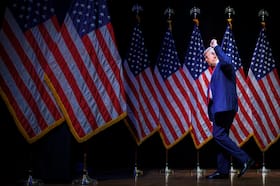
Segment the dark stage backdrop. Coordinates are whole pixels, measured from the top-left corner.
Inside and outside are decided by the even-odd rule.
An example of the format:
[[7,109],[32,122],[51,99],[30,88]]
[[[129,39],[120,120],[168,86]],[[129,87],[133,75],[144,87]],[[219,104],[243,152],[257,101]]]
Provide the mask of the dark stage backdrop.
[[[165,165],[165,150],[158,134],[155,134],[138,147],[128,129],[122,121],[97,134],[85,143],[77,143],[70,132],[66,123],[56,128],[32,145],[28,144],[18,130],[2,99],[0,99],[0,147],[1,151],[0,158],[1,180],[19,180],[27,178],[27,170],[32,168],[35,177],[40,178],[46,182],[67,182],[81,174],[81,165],[83,161],[83,152],[88,152],[88,169],[91,176],[98,179],[104,179],[113,177],[132,176],[135,160],[135,152],[137,151],[138,168],[145,170],[150,169],[163,169]],[[276,5],[277,1],[271,0],[256,2],[233,1],[225,0],[210,1],[196,0],[184,1],[176,0],[172,1],[150,0],[135,1],[127,0],[109,0],[110,13],[120,54],[124,58],[132,27],[135,21],[134,15],[131,11],[132,5],[138,1],[143,7],[142,20],[146,42],[152,61],[155,61],[166,26],[166,18],[163,14],[164,10],[169,6],[174,9],[175,13],[173,21],[173,33],[179,55],[182,61],[184,57],[189,38],[193,28],[192,18],[189,14],[189,10],[194,6],[200,8],[201,12],[199,16],[201,33],[206,47],[213,36],[221,42],[226,26],[226,17],[223,10],[229,5],[234,9],[236,14],[233,18],[233,31],[244,67],[247,72],[260,29],[260,20],[257,12],[264,7],[269,13],[267,20],[267,29],[274,56],[279,67],[279,56],[280,52],[279,45],[279,11]],[[174,169],[184,169],[189,170],[195,168],[197,151],[189,134],[179,143],[169,150],[169,168]],[[200,168],[215,168],[215,145],[211,141],[200,149]],[[272,169],[280,169],[279,153],[280,142],[275,142],[265,153],[266,167]],[[261,168],[262,154],[252,138],[242,147],[258,162],[254,168]],[[70,1],[58,1],[58,15],[62,21]],[[7,1],[1,1],[1,21],[2,15]]]

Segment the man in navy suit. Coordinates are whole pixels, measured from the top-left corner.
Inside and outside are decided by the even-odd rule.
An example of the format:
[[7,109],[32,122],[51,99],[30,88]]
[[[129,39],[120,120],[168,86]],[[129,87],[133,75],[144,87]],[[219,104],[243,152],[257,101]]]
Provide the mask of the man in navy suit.
[[248,168],[252,166],[254,162],[245,151],[238,147],[236,143],[229,137],[230,128],[231,126],[237,111],[238,111],[238,98],[236,88],[236,76],[233,65],[229,56],[224,53],[222,49],[217,43],[217,39],[212,39],[209,46],[204,52],[205,61],[214,68],[208,90],[208,112],[209,118],[213,124],[213,137],[215,141],[218,145],[220,149],[217,155],[217,170],[212,174],[205,177],[208,179],[224,179],[229,177],[230,165],[230,158],[231,156],[239,161],[243,165],[238,173],[238,177],[240,177],[246,172]]

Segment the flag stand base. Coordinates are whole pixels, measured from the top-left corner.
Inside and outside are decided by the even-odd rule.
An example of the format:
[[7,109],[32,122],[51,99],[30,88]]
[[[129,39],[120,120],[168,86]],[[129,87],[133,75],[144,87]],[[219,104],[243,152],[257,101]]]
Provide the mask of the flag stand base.
[[236,168],[235,170],[233,166],[231,162],[230,174],[233,175],[239,174],[237,173],[239,172]]
[[137,181],[139,176],[143,175],[143,171],[137,168],[139,167],[135,166],[134,169],[134,174],[135,184]]
[[72,180],[72,185],[82,186],[83,185],[93,186],[98,184],[98,181],[95,179],[90,178],[89,174],[88,176],[87,163],[87,154],[88,153],[84,152],[83,172],[82,176],[81,178]]
[[87,171],[84,171],[84,172],[81,178],[77,179],[75,179],[72,181],[72,185],[78,185],[76,186],[86,185],[93,186],[98,184],[98,181],[89,177],[89,174],[88,176]]
[[263,165],[261,169],[258,170],[258,173],[261,173],[266,174],[270,172],[270,169],[268,169]]
[[265,154],[263,151],[262,155],[263,157],[262,168],[258,170],[258,172],[263,174],[267,174],[271,171],[268,169],[266,169],[265,164]]
[[28,170],[29,174],[27,180],[25,180],[22,182],[24,186],[42,186],[44,184],[42,180],[41,179],[37,179],[32,176],[32,170]]
[[168,168],[168,163],[166,163],[165,169],[160,171],[160,173],[165,175],[165,182],[168,183],[168,179],[170,175],[174,174],[174,171]]
[[191,176],[196,176],[196,178],[200,178],[204,176],[205,174],[205,170],[200,168],[200,167],[198,164],[195,170],[194,168],[191,172]]

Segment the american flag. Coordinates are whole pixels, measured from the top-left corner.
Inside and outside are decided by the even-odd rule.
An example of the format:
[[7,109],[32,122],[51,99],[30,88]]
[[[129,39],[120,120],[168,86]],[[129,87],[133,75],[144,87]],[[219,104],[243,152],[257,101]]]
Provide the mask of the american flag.
[[191,104],[192,102],[191,109],[192,113],[191,122],[192,129],[191,130],[191,134],[196,148],[199,149],[211,139],[212,139],[212,124],[208,117],[206,99],[207,101],[207,88],[210,81],[211,75],[211,71],[208,66],[204,59],[203,53],[205,49],[203,43],[203,42],[199,28],[197,24],[195,24],[192,32],[190,40],[185,57],[184,64],[183,68],[186,75],[187,90],[190,94]]
[[259,34],[254,52],[251,61],[250,67],[248,72],[247,81],[249,88],[248,95],[252,102],[251,108],[252,112],[251,116],[252,118],[252,127],[254,131],[254,136],[255,140],[261,151],[265,151],[279,138],[280,132],[280,83],[279,76],[277,72],[276,65],[268,39],[265,28],[262,28]]
[[105,0],[74,0],[66,15],[61,31],[61,36],[57,42],[57,49],[53,58],[50,62],[51,71],[47,73],[46,79],[56,97],[74,136],[78,142],[84,142],[92,136],[117,122],[126,116],[126,107],[124,87],[123,83],[122,64],[115,41],[114,33]]
[[44,81],[44,72],[48,67],[48,57],[53,47],[52,43],[54,42],[59,30],[59,24],[56,18],[52,1],[32,2],[34,1],[11,1],[6,8],[0,35],[0,50],[1,55],[0,62],[0,92],[3,99],[13,117],[18,128],[22,134],[29,143],[33,143],[43,136],[56,126],[63,122],[64,120],[58,106]]
[[180,62],[173,37],[171,31],[168,29],[165,33],[160,51],[158,57],[155,68],[156,84],[159,91],[158,97],[160,105],[159,104],[160,114],[160,126],[161,124],[160,132],[165,148],[168,149],[172,147],[182,139],[189,133],[190,129],[190,114],[191,114],[189,106],[190,105],[189,94],[187,91],[187,86],[184,80],[184,74],[182,66]]
[[236,43],[232,30],[231,26],[228,24],[225,32],[224,35],[221,46],[227,55],[231,56],[232,62],[234,65],[234,67],[236,75],[237,93],[238,97],[238,111],[235,117],[232,125],[230,131],[230,137],[235,141],[237,145],[241,146],[246,142],[250,139],[249,138],[253,135],[252,127],[251,129],[252,120],[250,116],[250,114],[251,110],[249,106],[251,103],[250,104],[250,99],[247,94],[248,85],[247,85],[246,81],[246,77],[243,68],[241,60]]
[[159,128],[159,110],[157,100],[158,91],[157,91],[149,57],[148,56],[148,52],[145,46],[144,36],[140,24],[137,24],[133,29],[131,39],[128,50],[126,58],[124,60],[124,75],[125,81],[124,81],[127,98],[127,111],[129,120],[127,124],[130,129],[135,137],[137,144],[140,145],[143,141],[156,132]]

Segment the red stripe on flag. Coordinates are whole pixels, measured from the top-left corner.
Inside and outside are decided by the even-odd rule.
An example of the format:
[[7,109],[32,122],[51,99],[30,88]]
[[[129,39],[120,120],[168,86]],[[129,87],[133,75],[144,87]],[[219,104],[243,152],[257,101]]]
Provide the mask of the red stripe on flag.
[[[176,123],[180,123],[180,118],[179,120],[177,113],[173,110],[169,110],[172,109],[172,105],[171,105],[170,101],[166,95],[164,91],[160,86],[159,82],[156,81],[157,86],[159,90],[159,92],[165,101],[166,105],[167,103],[168,109],[172,114],[173,115],[176,122]],[[163,115],[162,120],[163,118],[167,125],[167,126],[173,137],[173,138],[177,139],[178,137],[176,132],[175,132],[173,127],[168,117],[165,112],[166,108],[165,110],[160,104],[159,107],[161,110],[161,112],[159,112]]]
[[[134,117],[133,118],[137,120],[137,125],[138,123],[140,131],[140,136],[137,137],[143,137],[144,135],[143,125],[141,121],[140,123],[139,117],[138,108],[135,107],[135,105],[129,97],[127,100],[127,103],[133,112]],[[138,92],[135,87],[134,84],[134,82],[132,82],[128,75],[127,71],[125,69],[124,73],[124,77],[125,77],[127,83],[128,83],[130,90],[130,94],[131,92],[134,96],[134,99],[135,97],[137,103],[141,104],[139,99]],[[134,127],[135,131],[139,131],[135,128]],[[138,140],[140,140],[139,138]]]
[[[203,139],[207,139],[209,137],[205,132],[205,131],[202,127],[201,123],[199,121],[198,117],[197,112],[201,113],[199,114],[207,124],[209,126],[211,126],[211,122],[209,120],[207,116],[203,110],[202,106],[199,102],[198,95],[197,95],[195,90],[193,86],[190,81],[189,81],[187,76],[185,74],[184,78],[187,80],[185,81],[189,90],[192,95],[192,96],[195,100],[196,106],[195,104],[196,108],[189,100],[188,103],[188,104],[192,113],[192,115],[195,119],[196,125],[199,130],[200,134],[201,135]],[[197,146],[198,145],[199,145],[198,135],[195,133],[199,131],[193,131],[195,129],[192,129],[192,134],[194,135],[191,135],[195,138],[194,140]],[[201,83],[200,85],[197,81],[195,82],[199,84],[200,88],[201,87]]]
[[[13,117],[19,118],[16,120],[22,122],[20,123],[19,127],[24,129],[24,131],[29,138],[36,136],[36,133],[34,132],[25,115],[22,111],[18,105],[18,103],[14,98],[12,95],[12,91],[11,93],[10,90],[6,85],[4,82],[3,78],[0,75],[1,88],[7,97],[10,104],[14,106],[12,109],[13,109],[11,113],[15,113],[15,116]],[[19,123],[16,122],[16,124],[19,124]],[[0,53],[3,54],[3,52]],[[1,47],[2,49],[2,46]]]
[[[4,50],[2,46],[1,47],[3,52],[2,53],[3,62],[5,63],[8,68],[10,72],[15,78],[15,82],[19,88],[19,89],[24,97],[29,99],[28,102],[29,102],[31,106],[31,110],[38,115],[38,125],[39,125],[41,129],[45,129],[48,126],[45,120],[38,107],[38,105],[34,99],[34,98],[27,87],[25,85],[26,82],[23,81],[17,73],[14,73],[14,69],[16,69],[13,64],[13,63],[6,52],[4,52]],[[43,87],[41,80],[40,80],[36,74],[36,71],[33,67],[26,54],[22,48],[19,46],[21,46],[18,40],[10,34],[7,34],[8,39],[14,44],[14,49],[16,50],[17,54],[21,55],[19,59],[23,59],[22,62],[23,65],[28,71],[32,78],[35,78],[32,80],[38,84],[35,85],[42,87]],[[8,29],[9,28],[6,24],[4,31],[4,32],[8,33],[12,33],[12,30]],[[37,92],[40,93],[42,92]]]
[[[46,105],[46,106],[53,116],[54,116],[55,120],[57,120],[61,118],[61,116],[55,104],[51,99],[50,95],[46,93],[47,91],[45,87],[45,86],[39,77],[35,77],[33,80],[38,87],[36,88],[42,87],[43,91],[40,91],[38,92],[42,98]],[[28,41],[36,53],[34,54],[36,55],[41,66],[46,68],[47,66],[48,61],[47,60],[44,56],[41,50],[39,45],[38,45],[36,40],[34,37],[32,32],[28,31],[25,34],[26,37]],[[31,74],[35,75],[35,73],[36,69],[32,68],[34,66],[27,64],[23,63],[26,68],[30,69],[29,72]],[[44,34],[42,33],[43,36],[45,36],[48,34]],[[49,36],[47,39],[51,39]],[[40,28],[43,29],[44,27]]]
[[[251,106],[252,110],[252,114],[256,119],[258,123],[262,123],[262,120],[260,116],[258,115],[260,114],[264,114],[264,115],[267,121],[268,117],[268,115],[265,109],[262,109],[262,112],[264,113],[258,113],[256,109],[255,110],[254,105]],[[252,94],[256,100],[257,102],[260,106],[260,108],[265,108],[264,104],[261,100],[261,99],[256,91],[256,89],[250,86],[253,85],[253,84],[250,85],[249,86],[250,90]],[[266,129],[265,129],[264,125],[260,125],[259,127],[260,127],[264,135],[264,136],[269,143],[270,139]],[[254,135],[256,135],[258,139],[262,139],[261,138],[259,135],[254,125],[252,126],[255,128],[254,132],[255,131]],[[250,76],[249,79],[251,82]]]
[[[153,107],[149,101],[148,102],[149,98],[148,99],[147,95],[144,89],[141,86],[140,91],[141,95],[142,95],[144,100],[146,100],[145,103],[148,106],[150,114],[152,115],[153,121],[157,121],[158,119],[157,115],[154,110]],[[147,114],[143,114],[145,121],[146,126],[149,128],[149,131],[153,131],[154,129],[153,125],[152,124],[152,123],[147,116]],[[143,78],[146,79],[146,83],[149,83],[149,80],[147,78],[145,73],[141,73],[143,74]],[[140,106],[142,113],[145,113],[144,109],[143,111],[143,106],[140,100]]]
[[[148,78],[148,77],[146,73],[152,73],[151,69],[149,67],[149,70],[146,69],[144,73],[142,73],[142,77],[146,84],[149,89],[148,91],[152,94],[153,98],[157,98],[157,97],[154,90],[155,87],[151,84],[151,82]],[[141,95],[143,95],[145,101],[146,100],[148,101],[144,102],[148,105],[149,111],[151,114],[153,118],[153,120],[158,122],[158,117],[153,108],[153,107],[149,101],[148,102],[149,98],[147,96],[146,92],[143,88],[142,86],[140,90]],[[149,125],[150,130],[152,130],[151,126]]]
[[[119,69],[116,63],[115,64],[115,60],[113,57],[111,52],[108,51],[110,51],[110,47],[114,48],[118,48],[115,46],[107,46],[105,39],[101,31],[102,27],[101,29],[98,29],[95,31],[98,42],[104,54],[104,56],[108,62],[108,64],[112,70],[112,73],[114,73],[114,77],[116,77],[117,81],[118,82],[122,82],[122,80],[118,73]],[[118,101],[119,99],[115,94],[115,92],[113,91],[112,92],[108,92],[110,93],[110,97],[112,97],[113,104],[115,107],[117,112],[120,114],[122,113],[122,109],[121,106]],[[111,24],[110,23],[106,25],[106,27],[110,34],[110,38],[114,38],[114,36]],[[121,90],[122,90],[121,95],[124,99],[124,91],[123,84],[119,84],[120,87],[122,87]],[[110,86],[110,90],[114,90],[113,89],[112,85],[110,83],[105,86]],[[113,43],[115,44],[114,41]]]

